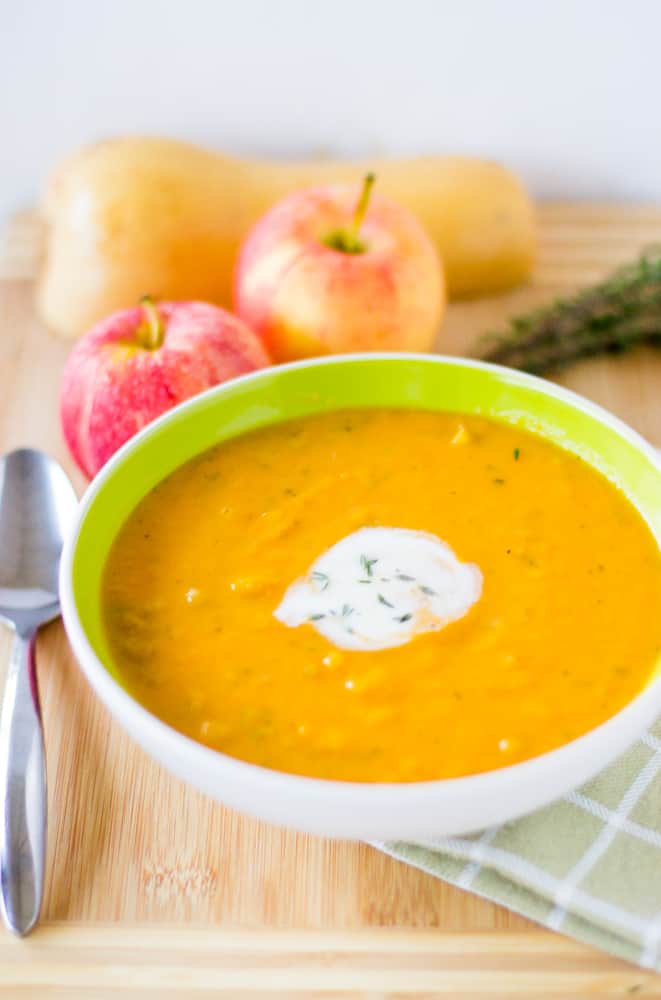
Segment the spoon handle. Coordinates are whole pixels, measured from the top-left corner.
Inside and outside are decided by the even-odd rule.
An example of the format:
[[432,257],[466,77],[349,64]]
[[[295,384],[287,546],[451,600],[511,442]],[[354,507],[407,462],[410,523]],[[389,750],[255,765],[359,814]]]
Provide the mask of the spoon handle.
[[14,634],[0,719],[0,885],[3,915],[9,929],[19,935],[25,935],[33,928],[38,919],[42,901],[45,860],[47,804],[44,744],[35,665],[35,631],[28,635]]

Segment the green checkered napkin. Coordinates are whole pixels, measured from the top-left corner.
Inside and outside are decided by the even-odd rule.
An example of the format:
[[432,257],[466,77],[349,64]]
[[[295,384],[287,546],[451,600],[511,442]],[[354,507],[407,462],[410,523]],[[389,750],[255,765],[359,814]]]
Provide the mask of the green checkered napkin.
[[661,719],[621,757],[589,783],[556,802],[521,819],[466,837],[445,837],[418,844],[399,843],[375,844],[382,850],[425,871],[518,912],[542,924],[641,965],[661,970]]

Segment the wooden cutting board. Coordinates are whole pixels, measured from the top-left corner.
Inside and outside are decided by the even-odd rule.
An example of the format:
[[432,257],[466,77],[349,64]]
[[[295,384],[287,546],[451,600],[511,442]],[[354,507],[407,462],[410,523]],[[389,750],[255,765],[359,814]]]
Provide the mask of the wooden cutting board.
[[[547,998],[627,995],[661,997],[661,978],[539,929],[526,920],[355,843],[331,842],[273,828],[220,807],[167,774],[131,743],[90,692],[71,655],[62,627],[58,622],[43,631],[38,652],[48,759],[50,825],[45,908],[41,928],[24,942],[0,931],[0,998],[178,1000],[213,997],[406,998],[410,997]],[[58,376],[71,344],[51,338],[35,316],[32,296],[41,243],[37,219],[27,213],[12,220],[0,236],[0,451],[26,444],[46,449],[63,463],[79,490],[85,485],[66,454],[57,425]],[[649,243],[661,241],[661,208],[549,204],[540,206],[540,254],[533,284],[505,297],[451,306],[438,346],[446,353],[469,353],[481,331],[500,327],[507,316],[597,279]],[[634,355],[587,362],[572,369],[562,381],[618,414],[661,447],[661,352],[641,351]],[[9,641],[0,635],[0,663],[6,663]]]

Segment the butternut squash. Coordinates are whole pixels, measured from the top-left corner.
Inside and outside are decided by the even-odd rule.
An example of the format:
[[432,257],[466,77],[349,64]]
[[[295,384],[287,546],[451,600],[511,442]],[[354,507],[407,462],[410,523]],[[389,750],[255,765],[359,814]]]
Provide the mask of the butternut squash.
[[132,137],[106,141],[77,151],[56,170],[49,183],[43,206],[47,227],[47,251],[38,291],[38,310],[48,326],[63,337],[75,337],[109,312],[132,305],[144,294],[173,299],[197,298],[224,305],[231,304],[232,275],[237,249],[250,226],[280,197],[300,187],[337,182],[358,182],[368,168],[377,171],[380,191],[415,212],[438,248],[444,264],[449,292],[453,298],[497,293],[528,278],[534,257],[534,219],[531,201],[518,179],[500,165],[475,159],[442,156],[366,163],[330,162],[276,163],[232,158],[212,151],[168,139]]

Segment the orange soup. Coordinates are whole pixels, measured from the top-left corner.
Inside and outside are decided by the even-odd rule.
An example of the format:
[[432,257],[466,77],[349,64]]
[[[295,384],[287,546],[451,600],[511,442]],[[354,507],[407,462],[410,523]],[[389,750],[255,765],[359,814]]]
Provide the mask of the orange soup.
[[661,649],[661,555],[647,524],[620,491],[585,462],[541,438],[505,424],[469,415],[397,410],[352,410],[315,416],[253,432],[205,452],[167,478],[140,503],[118,534],[105,568],[102,597],[104,620],[115,664],[127,689],[154,714],[190,737],[237,758],[287,772],[360,782],[429,780],[470,774],[525,760],[579,736],[614,714],[644,687]]

